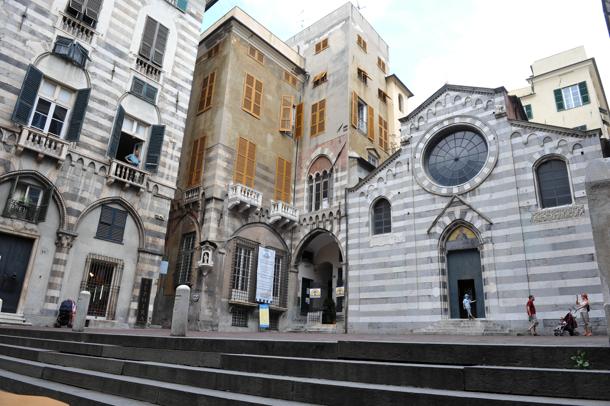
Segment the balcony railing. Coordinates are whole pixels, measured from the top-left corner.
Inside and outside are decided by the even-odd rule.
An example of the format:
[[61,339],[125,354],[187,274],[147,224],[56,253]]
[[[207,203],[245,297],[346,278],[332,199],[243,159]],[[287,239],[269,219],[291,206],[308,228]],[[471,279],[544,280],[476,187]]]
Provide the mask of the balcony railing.
[[126,163],[115,160],[112,160],[110,171],[108,175],[107,183],[111,184],[116,181],[124,183],[125,187],[133,186],[140,189],[144,188],[147,174],[148,173]]
[[183,200],[184,204],[192,203],[198,201],[200,197],[201,193],[201,188],[200,186],[196,186],[188,189],[184,191]]
[[95,35],[95,30],[91,27],[85,24],[81,21],[61,12],[61,29],[72,36],[85,42],[91,43]]
[[43,207],[36,204],[30,203],[25,202],[13,199],[8,199],[3,214],[6,217],[19,219],[34,223],[38,223],[40,216],[43,211]]
[[259,210],[262,206],[262,194],[254,189],[248,187],[240,184],[230,184],[228,192],[228,205],[229,209],[237,207],[240,212],[252,208]]
[[147,77],[158,82],[160,82],[162,70],[150,62],[138,56],[136,60],[135,70]]
[[26,128],[24,127],[19,137],[17,148],[20,153],[24,149],[28,149],[37,152],[39,160],[46,156],[56,159],[61,164],[66,158],[69,142],[63,140],[53,135],[43,133],[31,128]]
[[288,224],[296,225],[298,222],[298,210],[294,207],[282,201],[275,201],[271,200],[271,209],[269,215],[269,222],[272,224],[276,223],[281,226]]

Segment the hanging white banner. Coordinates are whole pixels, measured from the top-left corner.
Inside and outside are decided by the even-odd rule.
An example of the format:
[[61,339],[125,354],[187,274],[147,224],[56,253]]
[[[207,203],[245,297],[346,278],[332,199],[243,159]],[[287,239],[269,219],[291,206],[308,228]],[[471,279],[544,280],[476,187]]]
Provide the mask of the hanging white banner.
[[273,285],[274,279],[275,257],[275,251],[267,248],[259,247],[257,272],[256,295],[256,302],[271,303],[273,299]]

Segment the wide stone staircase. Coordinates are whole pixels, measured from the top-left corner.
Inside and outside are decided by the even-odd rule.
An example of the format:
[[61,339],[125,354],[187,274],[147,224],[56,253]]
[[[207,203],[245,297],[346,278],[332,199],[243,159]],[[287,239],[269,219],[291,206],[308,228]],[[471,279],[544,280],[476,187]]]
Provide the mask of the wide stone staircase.
[[471,320],[467,319],[443,319],[445,320],[440,320],[430,325],[420,329],[413,330],[413,333],[418,334],[443,335],[458,335],[481,336],[498,336],[513,335],[514,333],[508,329],[490,320],[480,319],[475,319]]
[[48,396],[75,405],[251,405],[429,405],[610,405],[610,347],[585,347],[591,370],[576,370],[570,357],[576,353],[578,347],[474,344],[415,343],[329,340],[317,341],[289,340],[270,335],[268,339],[216,338],[131,335],[118,331],[114,333],[75,333],[64,330],[0,327],[0,390]]

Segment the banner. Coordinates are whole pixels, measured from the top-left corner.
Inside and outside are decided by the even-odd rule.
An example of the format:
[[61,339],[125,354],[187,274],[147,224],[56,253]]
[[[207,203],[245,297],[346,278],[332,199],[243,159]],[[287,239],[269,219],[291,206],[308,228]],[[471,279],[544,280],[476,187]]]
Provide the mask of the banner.
[[269,327],[269,305],[267,304],[260,304],[259,307],[259,327],[262,328],[268,329]]
[[259,247],[257,272],[256,293],[256,302],[271,303],[273,299],[273,285],[274,279],[275,257],[275,251],[267,248]]

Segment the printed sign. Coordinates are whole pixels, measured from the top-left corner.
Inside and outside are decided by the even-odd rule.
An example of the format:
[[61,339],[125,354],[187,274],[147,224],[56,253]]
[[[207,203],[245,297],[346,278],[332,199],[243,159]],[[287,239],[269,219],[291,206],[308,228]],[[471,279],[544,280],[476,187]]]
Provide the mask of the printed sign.
[[309,294],[310,298],[321,298],[321,288],[313,288],[309,289]]
[[259,327],[268,329],[269,327],[269,305],[267,304],[260,304],[259,307]]
[[336,297],[344,297],[344,287],[342,286],[337,286],[336,289]]
[[168,261],[162,260],[160,264],[160,274],[164,275],[167,274],[168,270]]
[[258,257],[257,279],[256,286],[256,302],[271,303],[273,299],[273,286],[275,262],[275,251],[267,248],[260,247]]

